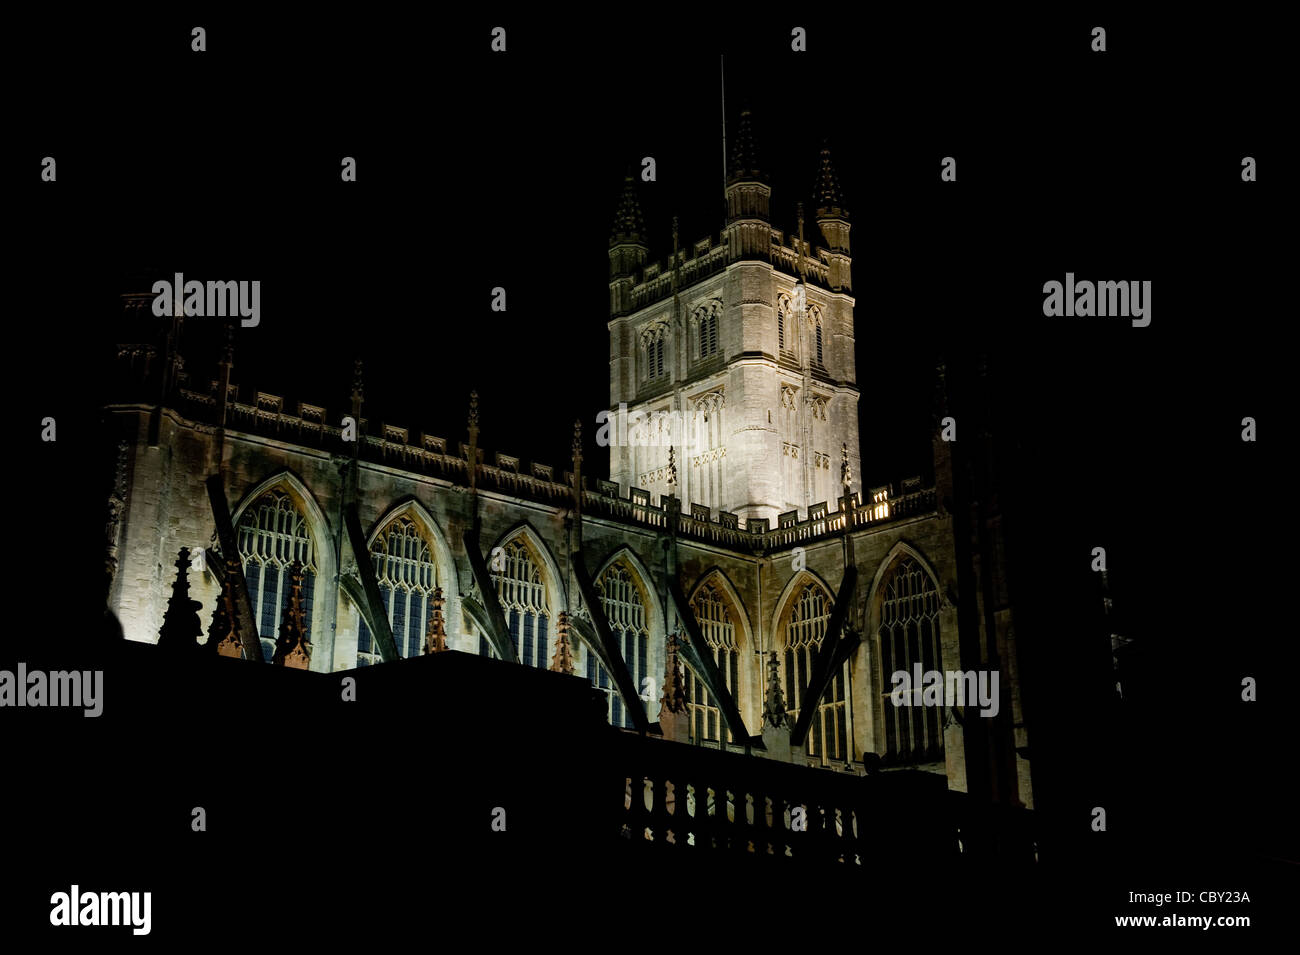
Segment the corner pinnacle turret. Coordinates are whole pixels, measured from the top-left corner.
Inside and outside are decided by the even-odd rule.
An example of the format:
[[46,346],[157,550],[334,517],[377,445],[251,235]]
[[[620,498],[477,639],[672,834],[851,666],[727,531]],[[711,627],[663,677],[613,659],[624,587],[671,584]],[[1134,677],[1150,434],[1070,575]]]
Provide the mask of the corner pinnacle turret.
[[636,274],[643,266],[649,253],[643,216],[637,194],[635,179],[629,169],[624,181],[624,187],[614,220],[609,243],[610,317],[628,313],[631,307],[631,293]]
[[817,221],[830,253],[828,283],[833,291],[852,292],[849,214],[832,161],[829,147],[824,144],[821,150],[819,168],[815,189],[817,204]]
[[848,219],[849,215],[844,203],[838,178],[835,172],[828,146],[823,145],[820,155],[820,165],[816,187],[817,209],[817,219]]
[[740,115],[739,126],[732,147],[728,165],[728,185],[741,181],[763,181],[763,175],[759,166],[753,133],[751,112],[745,108]]
[[630,171],[625,177],[623,190],[613,223],[609,244],[611,248],[621,244],[645,244],[645,229],[643,216],[636,190],[635,179]]
[[742,110],[736,136],[732,142],[725,193],[727,215],[725,235],[729,248],[729,260],[733,262],[743,260],[769,261],[771,254],[770,204],[771,190],[759,166],[750,110]]

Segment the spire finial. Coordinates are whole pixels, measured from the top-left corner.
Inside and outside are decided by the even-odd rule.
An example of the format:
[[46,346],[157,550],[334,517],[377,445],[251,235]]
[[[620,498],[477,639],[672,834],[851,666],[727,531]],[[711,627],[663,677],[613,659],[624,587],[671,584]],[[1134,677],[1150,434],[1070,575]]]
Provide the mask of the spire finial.
[[729,184],[743,180],[760,180],[762,176],[758,163],[752,125],[751,113],[749,109],[741,109],[738,128],[733,143],[728,180]]
[[675,292],[677,287],[678,269],[680,260],[679,247],[678,217],[675,214],[672,219],[672,253],[673,287]]
[[849,453],[846,441],[842,446],[841,481],[847,496],[852,480],[852,469],[849,460]]
[[303,593],[304,568],[301,562],[295,560],[289,567],[289,588],[279,635],[271,663],[275,665],[306,670],[309,666],[312,648],[307,639]]
[[225,571],[222,582],[222,587],[209,629],[206,649],[220,656],[238,659],[242,658],[242,647],[237,630],[237,617],[234,600],[234,576],[238,571],[237,564],[223,556]]
[[[467,423],[468,437],[469,437],[467,466],[471,496],[476,494],[476,486],[478,455],[479,414],[478,413],[478,397],[476,389],[470,392],[470,402]],[[477,509],[475,509],[476,521],[477,519]]]
[[801,282],[806,286],[805,250],[804,227],[804,207],[801,200],[797,205],[798,239],[798,266]]
[[630,165],[624,179],[624,186],[616,212],[609,243],[611,247],[620,244],[645,244],[645,230],[644,221],[638,197],[635,178]]
[[820,156],[820,166],[815,191],[817,199],[817,218],[834,218],[849,219],[848,212],[845,207],[838,180],[832,162],[829,148],[824,141]]
[[428,654],[447,651],[445,624],[443,613],[444,600],[442,587],[435,587],[431,603],[432,604],[423,653]]
[[789,726],[789,718],[780,684],[779,666],[777,654],[774,649],[770,654],[768,662],[768,676],[763,715],[764,725],[779,728],[785,728]]
[[675,459],[675,448],[670,444],[668,451],[668,465],[667,484],[671,487],[675,487],[677,483],[677,471]]
[[936,373],[933,403],[933,417],[936,424],[949,414],[949,398],[945,359],[941,357],[936,366]]
[[580,419],[575,419],[574,426],[574,435],[572,443],[572,454],[574,509],[578,524],[577,532],[580,539],[581,529],[581,516],[582,498],[584,487],[581,469],[583,459],[582,448],[582,428]]
[[569,636],[570,625],[567,611],[561,611],[557,618],[556,648],[549,668],[550,672],[558,672],[572,675],[576,671]]
[[678,649],[679,637],[678,633],[672,633],[667,638],[665,669],[661,702],[662,706],[661,712],[680,713],[686,709],[686,701],[683,676],[679,659]]
[[197,611],[202,605],[189,597],[188,571],[191,563],[189,548],[181,547],[176,564],[177,574],[159,635],[158,645],[170,649],[196,649],[199,645],[196,639],[203,633]]

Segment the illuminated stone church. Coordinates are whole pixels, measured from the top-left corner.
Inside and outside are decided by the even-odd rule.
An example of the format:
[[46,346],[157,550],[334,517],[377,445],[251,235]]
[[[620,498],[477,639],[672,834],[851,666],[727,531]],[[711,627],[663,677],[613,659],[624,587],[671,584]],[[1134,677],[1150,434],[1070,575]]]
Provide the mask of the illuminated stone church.
[[[603,696],[612,726],[851,774],[909,766],[945,775],[951,789],[966,790],[972,706],[894,706],[892,672],[999,669],[1000,713],[980,726],[998,800],[1032,806],[1011,606],[1007,600],[1000,541],[975,534],[972,517],[956,512],[961,472],[935,426],[933,481],[864,488],[861,483],[861,443],[849,214],[827,150],[820,153],[814,237],[776,230],[746,114],[731,151],[724,230],[652,261],[633,180],[626,181],[609,243],[610,400],[597,441],[609,449],[609,479],[593,478],[577,443],[565,470],[481,449],[473,405],[464,436],[449,439],[366,418],[363,369],[357,367],[349,409],[330,409],[239,388],[231,345],[221,357],[217,380],[196,381],[183,369],[184,316],[163,319],[165,342],[120,345],[121,391],[105,409],[119,457],[107,531],[108,604],[128,639],[157,643],[163,630],[210,652],[333,673],[427,653],[456,651],[584,676]],[[152,295],[124,295],[127,312],[148,317]],[[197,602],[187,634],[177,596]]]

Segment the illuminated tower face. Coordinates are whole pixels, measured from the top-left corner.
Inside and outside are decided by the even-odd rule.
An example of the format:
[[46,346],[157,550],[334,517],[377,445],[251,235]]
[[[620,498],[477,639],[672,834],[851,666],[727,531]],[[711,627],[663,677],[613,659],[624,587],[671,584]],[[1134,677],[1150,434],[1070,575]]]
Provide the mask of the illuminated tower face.
[[[852,491],[861,490],[848,214],[842,207],[828,152],[823,150],[816,219],[828,248],[815,248],[773,230],[769,220],[770,191],[755,163],[747,113],[742,116],[727,189],[728,220],[718,242],[708,238],[661,262],[649,264],[633,183],[627,182],[611,242],[610,408],[627,407],[627,427],[610,427],[610,472],[622,493],[641,487],[654,499],[673,492],[688,512],[692,504],[775,522],[780,513],[826,502],[833,512],[841,495],[842,448],[847,447]],[[675,447],[675,484],[669,485],[669,445]]]

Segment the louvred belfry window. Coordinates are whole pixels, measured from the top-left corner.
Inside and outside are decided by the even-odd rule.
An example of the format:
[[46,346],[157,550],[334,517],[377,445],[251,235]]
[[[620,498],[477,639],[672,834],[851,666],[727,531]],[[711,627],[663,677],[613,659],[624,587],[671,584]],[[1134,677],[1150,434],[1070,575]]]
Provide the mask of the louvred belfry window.
[[794,304],[789,294],[785,293],[779,293],[777,299],[777,314],[778,348],[779,354],[791,359],[796,357],[797,349],[798,327],[797,316]]
[[641,337],[644,360],[644,371],[642,376],[645,381],[651,381],[664,376],[667,370],[666,351],[666,326],[661,323],[655,323],[642,330]]
[[700,352],[700,358],[710,357],[718,351],[718,319],[716,311],[711,310],[703,314],[699,322]]

